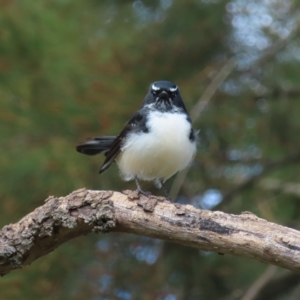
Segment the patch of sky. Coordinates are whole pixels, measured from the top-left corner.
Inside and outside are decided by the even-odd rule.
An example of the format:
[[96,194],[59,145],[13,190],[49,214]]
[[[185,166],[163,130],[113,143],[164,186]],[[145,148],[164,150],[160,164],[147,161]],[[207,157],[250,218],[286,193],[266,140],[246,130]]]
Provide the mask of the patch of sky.
[[202,194],[195,195],[192,199],[192,204],[196,207],[209,210],[216,206],[217,205],[221,202],[223,197],[219,189],[208,189]]
[[132,298],[132,296],[130,292],[126,290],[122,289],[116,289],[114,293],[117,298],[123,300],[131,300]]
[[112,276],[105,274],[104,274],[100,277],[99,282],[99,291],[101,292],[105,292],[111,284],[112,282]]
[[140,261],[143,261],[150,265],[155,263],[160,253],[160,244],[156,243],[155,244],[149,245],[142,244],[137,246],[131,246],[129,250],[132,255],[135,256],[136,259]]

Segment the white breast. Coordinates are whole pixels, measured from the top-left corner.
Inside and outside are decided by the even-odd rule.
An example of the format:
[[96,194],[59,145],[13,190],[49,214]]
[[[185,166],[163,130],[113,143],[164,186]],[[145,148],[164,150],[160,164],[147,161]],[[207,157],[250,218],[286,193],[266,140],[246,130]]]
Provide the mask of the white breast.
[[191,125],[187,120],[185,115],[181,113],[163,113],[155,111],[150,113],[147,125],[149,129],[149,133],[133,133],[129,135],[121,151],[116,160],[118,165],[125,180],[130,180],[136,177],[143,180],[153,180],[157,178],[166,180],[180,170],[184,169],[192,160],[196,150],[196,142],[191,142],[189,139],[191,129]]

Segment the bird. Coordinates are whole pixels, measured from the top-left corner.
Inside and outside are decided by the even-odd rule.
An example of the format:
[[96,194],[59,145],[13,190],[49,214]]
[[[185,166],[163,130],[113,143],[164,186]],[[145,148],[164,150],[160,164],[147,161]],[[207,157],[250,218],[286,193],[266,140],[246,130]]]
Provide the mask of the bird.
[[105,159],[100,169],[99,173],[104,173],[115,161],[120,171],[121,177],[126,181],[135,180],[138,193],[148,196],[152,194],[143,190],[140,185],[139,181],[153,181],[157,188],[163,188],[165,196],[169,199],[169,195],[164,183],[176,173],[184,169],[191,164],[196,152],[198,135],[198,131],[194,130],[192,124],[190,116],[185,106],[178,86],[172,82],[164,80],[160,80],[151,84],[148,92],[141,106],[127,123],[118,136],[97,136],[90,139],[81,144],[77,145],[76,150],[81,153],[87,155],[95,155],[100,153],[104,153]]

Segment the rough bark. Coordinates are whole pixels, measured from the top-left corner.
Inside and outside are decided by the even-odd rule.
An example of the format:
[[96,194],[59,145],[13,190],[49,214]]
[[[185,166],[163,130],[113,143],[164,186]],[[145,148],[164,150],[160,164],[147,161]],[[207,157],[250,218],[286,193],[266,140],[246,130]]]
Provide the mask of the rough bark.
[[122,193],[109,191],[93,191],[82,189],[76,191],[65,197],[49,197],[44,205],[39,207],[15,224],[6,225],[0,232],[0,274],[3,275],[13,270],[29,264],[41,256],[45,255],[70,239],[93,232],[108,232],[112,231],[133,233],[169,241],[204,250],[247,257],[295,271],[300,273],[300,233],[296,230],[268,222],[248,212],[237,215],[228,214],[197,209],[190,205],[171,204],[162,197],[152,197],[138,196],[136,192],[126,191]]

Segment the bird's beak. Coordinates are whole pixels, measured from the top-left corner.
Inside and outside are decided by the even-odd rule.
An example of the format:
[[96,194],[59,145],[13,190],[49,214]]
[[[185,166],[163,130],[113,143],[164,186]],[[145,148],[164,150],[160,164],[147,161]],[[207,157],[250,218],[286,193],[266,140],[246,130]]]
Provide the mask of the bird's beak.
[[157,100],[159,102],[171,103],[170,102],[171,100],[167,92],[165,91],[163,91],[158,95]]
[[159,94],[159,98],[162,99],[168,99],[169,97],[168,93],[164,91],[163,91]]

